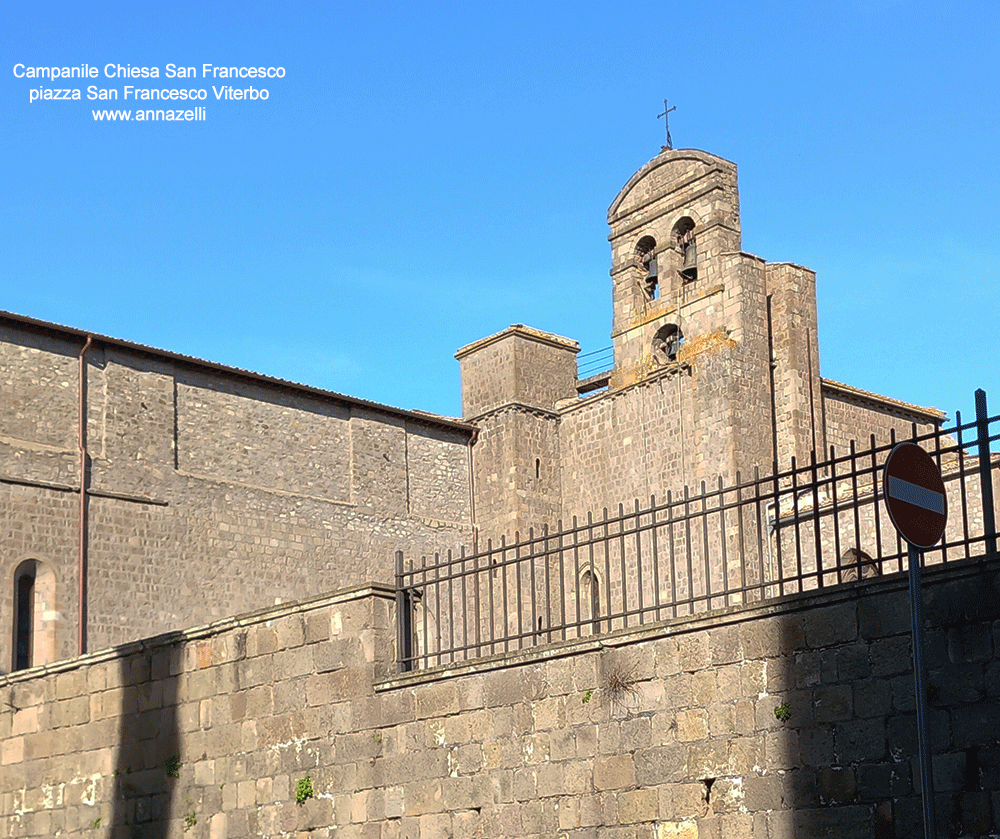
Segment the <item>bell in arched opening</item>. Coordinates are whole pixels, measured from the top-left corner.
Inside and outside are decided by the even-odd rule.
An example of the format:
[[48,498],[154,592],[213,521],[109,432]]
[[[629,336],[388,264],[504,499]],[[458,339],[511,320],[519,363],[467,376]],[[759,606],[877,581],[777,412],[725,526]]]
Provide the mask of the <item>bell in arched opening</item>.
[[651,236],[643,236],[636,245],[636,253],[645,273],[642,282],[643,289],[648,299],[653,300],[659,296],[659,276],[657,256],[655,251],[656,243]]
[[678,221],[673,230],[676,247],[681,256],[681,267],[679,272],[685,281],[689,281],[697,279],[698,272],[696,239],[694,231],[695,226],[693,220],[689,217],[685,216]]

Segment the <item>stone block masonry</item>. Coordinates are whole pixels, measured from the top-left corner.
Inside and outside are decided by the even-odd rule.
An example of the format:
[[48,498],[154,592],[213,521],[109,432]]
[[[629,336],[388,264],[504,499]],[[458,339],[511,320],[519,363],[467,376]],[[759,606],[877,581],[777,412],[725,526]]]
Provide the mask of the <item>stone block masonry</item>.
[[[269,837],[603,839],[919,836],[919,806],[906,579],[895,576],[652,625],[643,628],[403,675],[395,672],[393,591],[371,584],[4,677],[0,681],[0,835],[14,837]],[[928,661],[939,835],[987,837],[1000,814],[1000,561],[957,563],[929,570],[925,578]]]
[[[89,345],[83,367],[86,462],[86,650],[93,650],[362,582],[373,575],[389,580],[394,550],[470,541],[472,526],[469,450],[473,428],[447,418],[398,410],[99,336]],[[36,568],[32,665],[76,655],[79,614],[80,468],[79,359],[87,334],[6,314],[0,320],[0,570],[12,582],[28,562]],[[15,599],[9,582],[0,600],[0,625],[14,627]],[[0,633],[0,671],[14,667],[11,630]],[[39,594],[43,577],[53,595],[43,600]]]

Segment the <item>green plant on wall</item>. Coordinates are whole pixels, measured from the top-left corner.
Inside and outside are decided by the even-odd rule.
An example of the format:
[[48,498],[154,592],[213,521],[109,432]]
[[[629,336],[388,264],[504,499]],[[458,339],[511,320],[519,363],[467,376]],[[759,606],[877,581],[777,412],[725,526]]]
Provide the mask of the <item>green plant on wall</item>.
[[582,700],[583,703],[586,704],[590,702],[593,696],[593,691],[588,689],[584,694]]
[[310,775],[307,775],[299,781],[296,786],[295,796],[295,800],[298,805],[302,805],[309,799],[313,797],[314,792],[312,779]]
[[783,702],[774,709],[774,714],[777,719],[782,722],[787,722],[791,717],[791,708],[789,702]]
[[165,773],[168,777],[175,778],[179,778],[181,768],[183,764],[179,755],[174,755],[166,760],[164,766]]
[[187,813],[184,817],[184,830],[185,832],[190,829],[197,825],[197,816],[195,812],[192,811]]

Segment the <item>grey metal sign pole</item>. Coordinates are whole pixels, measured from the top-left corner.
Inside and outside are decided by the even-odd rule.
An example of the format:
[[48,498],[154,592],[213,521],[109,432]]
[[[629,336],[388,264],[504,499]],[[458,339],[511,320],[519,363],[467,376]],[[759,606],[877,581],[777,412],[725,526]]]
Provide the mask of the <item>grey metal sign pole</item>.
[[931,746],[928,734],[927,684],[924,663],[924,643],[921,576],[922,550],[937,544],[943,536],[947,520],[947,497],[939,466],[921,447],[911,442],[903,442],[894,447],[886,461],[883,477],[883,489],[886,506],[896,530],[908,545],[909,576],[912,628],[912,647],[923,821],[925,839],[934,839],[936,833]]
[[916,547],[908,542],[909,575],[912,627],[912,646],[920,767],[921,797],[925,839],[934,839],[936,835],[934,797],[931,750],[928,733],[927,689],[924,662],[924,642],[922,604],[921,569],[922,552]]

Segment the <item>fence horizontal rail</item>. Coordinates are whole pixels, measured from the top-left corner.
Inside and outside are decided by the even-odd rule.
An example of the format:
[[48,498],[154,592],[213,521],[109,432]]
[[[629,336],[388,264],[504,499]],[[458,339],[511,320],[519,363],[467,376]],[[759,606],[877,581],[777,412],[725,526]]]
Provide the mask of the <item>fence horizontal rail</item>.
[[[828,459],[818,462],[814,451],[807,462],[762,477],[757,469],[748,480],[737,471],[734,484],[724,485],[722,478],[642,503],[638,500],[548,528],[487,542],[486,549],[447,551],[415,559],[396,553],[396,574],[399,660],[403,670],[436,666],[721,608],[812,590],[901,570],[907,552],[882,505],[881,475],[887,455],[897,442],[892,432],[889,443],[858,450],[852,441],[846,454],[830,449]],[[948,499],[948,526],[941,543],[925,553],[925,563],[950,562],[996,552],[994,484],[1000,485],[1000,455],[991,454],[992,445],[1000,439],[1000,416],[988,417],[983,391],[977,391],[977,420],[963,424],[959,413],[954,426],[918,436],[915,424],[910,439],[922,445],[940,466]]]

